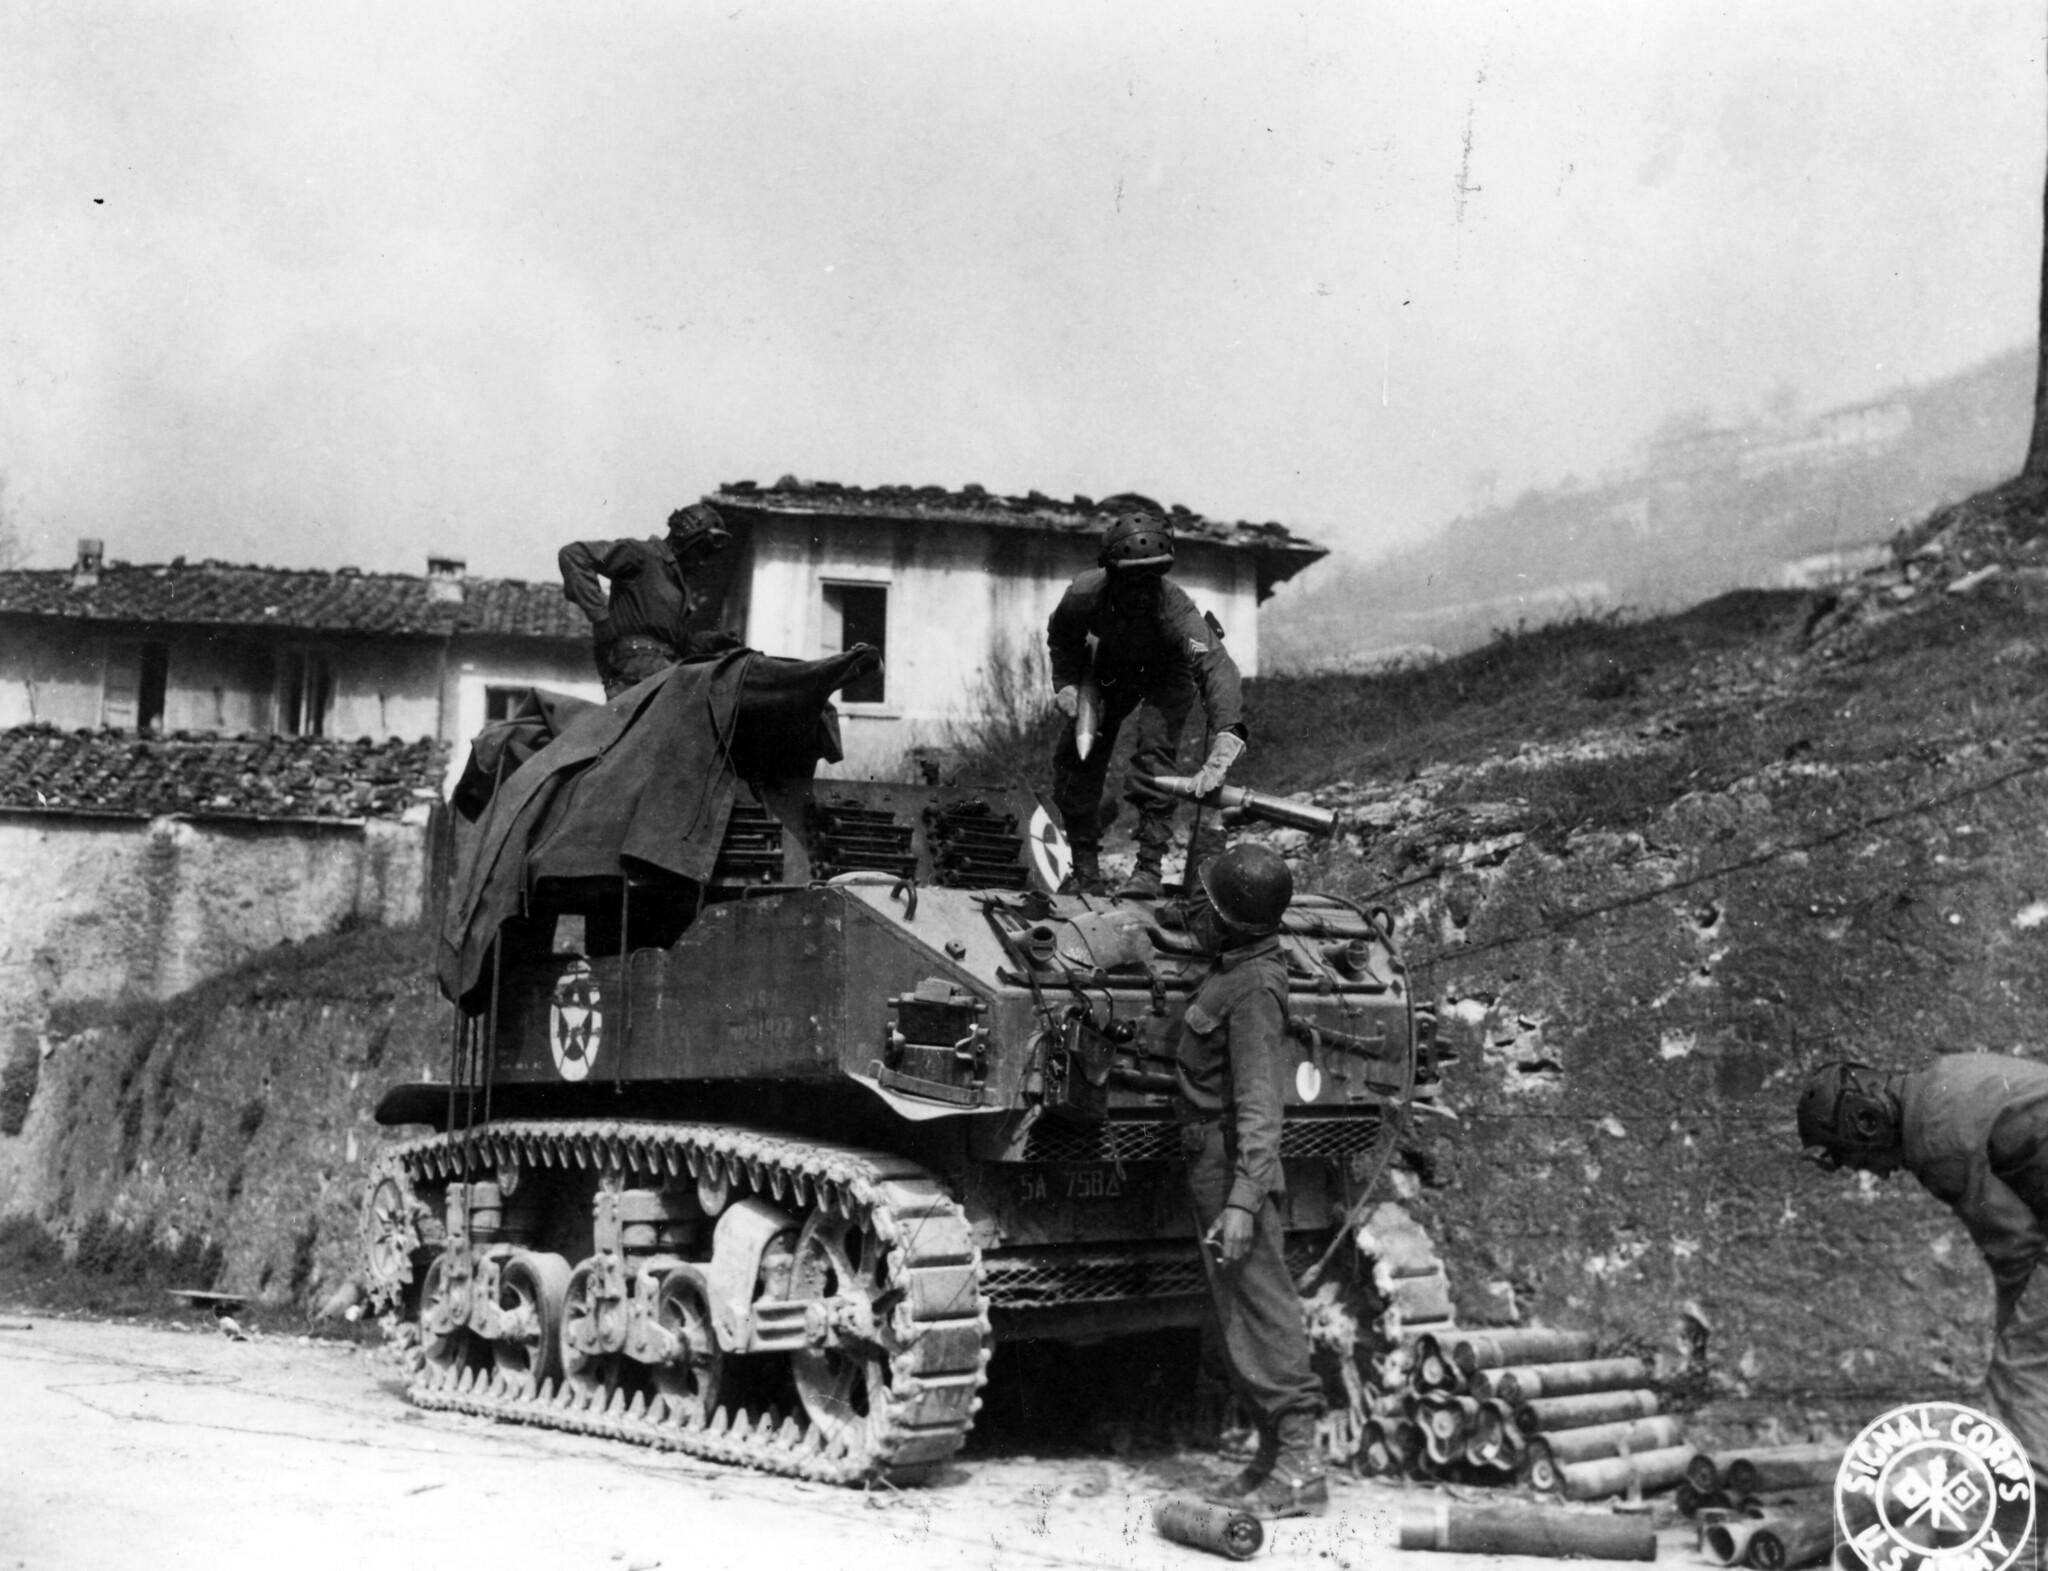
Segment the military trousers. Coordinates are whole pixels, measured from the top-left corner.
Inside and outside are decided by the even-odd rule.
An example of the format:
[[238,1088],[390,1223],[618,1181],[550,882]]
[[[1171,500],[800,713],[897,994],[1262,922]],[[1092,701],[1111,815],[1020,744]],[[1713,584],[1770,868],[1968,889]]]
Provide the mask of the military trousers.
[[1277,1196],[1266,1195],[1254,1215],[1253,1235],[1249,1252],[1235,1263],[1222,1263],[1211,1246],[1201,1242],[1224,1208],[1235,1169],[1234,1141],[1226,1120],[1218,1118],[1183,1124],[1182,1136],[1199,1245],[1203,1249],[1210,1301],[1223,1358],[1236,1393],[1261,1429],[1270,1431],[1284,1414],[1300,1410],[1320,1415],[1325,1407],[1322,1382],[1314,1372],[1300,1299],[1284,1258],[1282,1214]]
[[[1085,761],[1079,756],[1073,721],[1067,723],[1055,752],[1053,797],[1068,841],[1080,846],[1099,846],[1104,823],[1103,798],[1112,755],[1123,724],[1135,714],[1140,730],[1131,763],[1132,776],[1192,774],[1204,761],[1194,750],[1205,745],[1199,728],[1189,736],[1189,721],[1199,708],[1199,695],[1191,674],[1183,671],[1162,678],[1132,679],[1104,688],[1099,732]],[[1134,837],[1140,849],[1155,865],[1172,843],[1177,800],[1141,785],[1134,777],[1127,782],[1126,797],[1140,814]],[[1214,843],[1199,847],[1202,858],[1221,850],[1219,828]]]
[[2005,1327],[1996,1334],[1985,1380],[1984,1408],[2004,1423],[2028,1454],[2038,1483],[2048,1482],[2048,1281],[2037,1267]]
[[678,651],[667,640],[644,634],[631,634],[594,646],[594,659],[607,700],[678,663]]

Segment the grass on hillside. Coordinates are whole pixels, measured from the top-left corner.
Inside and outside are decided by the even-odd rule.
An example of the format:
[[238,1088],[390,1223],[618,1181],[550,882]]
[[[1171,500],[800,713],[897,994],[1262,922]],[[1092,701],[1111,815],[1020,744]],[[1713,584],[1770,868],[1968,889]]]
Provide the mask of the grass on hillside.
[[1651,711],[1653,683],[1694,661],[1788,637],[1802,622],[1810,597],[1797,592],[1739,591],[1673,616],[1645,620],[1611,612],[1503,632],[1479,649],[1437,663],[1374,675],[1276,676],[1248,683],[1253,744],[1242,769],[1248,783],[1279,791],[1309,790],[1342,778],[1400,778],[1438,760],[1509,750],[1521,741],[1561,738],[1595,726],[1614,726]]
[[171,1289],[211,1290],[224,1269],[221,1247],[190,1236],[172,1249],[154,1240],[146,1230],[133,1228],[100,1214],[90,1217],[69,1245],[41,1221],[21,1214],[0,1215],[0,1300],[57,1313],[165,1317],[179,1309]]
[[[432,963],[431,935],[422,927],[361,926],[263,951],[236,968],[166,1000],[131,998],[64,1001],[50,1010],[49,1030],[59,1036],[96,1028],[126,1032],[132,1040],[131,1079],[164,1033],[197,1025],[233,1003],[275,999],[345,1002],[359,1006],[416,985]],[[0,1301],[53,1313],[178,1319],[190,1315],[172,1289],[214,1289],[224,1266],[220,1246],[193,1236],[167,1247],[152,1226],[130,1225],[101,1213],[88,1218],[74,1231],[58,1231],[32,1216],[0,1215]],[[140,1085],[124,1103],[140,1124]],[[260,1101],[243,1108],[245,1137],[250,1116],[261,1117]],[[311,1269],[310,1257],[294,1264],[294,1275]],[[8,1082],[0,1075],[0,1102]],[[293,1323],[295,1333],[313,1328]]]
[[[1509,751],[1519,741],[1560,737],[1650,714],[1653,685],[1694,660],[1787,637],[1800,626],[1811,602],[1802,593],[1747,591],[1721,597],[1680,615],[1645,621],[1611,613],[1505,632],[1478,650],[1436,664],[1373,675],[1274,676],[1247,682],[1247,714],[1252,740],[1235,782],[1281,793],[1312,789],[1343,779],[1401,778],[1434,761]],[[1628,827],[1690,788],[1723,784],[1768,757],[1781,740],[1771,728],[1733,718],[1655,754],[1524,769],[1510,765],[1474,779],[1459,793],[1467,799],[1516,796],[1529,802],[1534,819],[1561,834],[1581,825]],[[996,780],[1049,791],[1052,753],[1063,722],[1040,692],[1020,677],[1005,682],[986,720],[956,737],[961,778]],[[1128,759],[1134,727],[1126,727],[1110,777],[1114,783]]]
[[289,941],[253,955],[238,966],[168,999],[122,998],[60,1001],[49,1010],[49,1030],[60,1036],[95,1027],[133,1030],[164,1027],[213,1016],[226,1004],[281,998],[358,1003],[388,999],[431,973],[434,935],[423,926],[389,927],[364,923],[296,943]]

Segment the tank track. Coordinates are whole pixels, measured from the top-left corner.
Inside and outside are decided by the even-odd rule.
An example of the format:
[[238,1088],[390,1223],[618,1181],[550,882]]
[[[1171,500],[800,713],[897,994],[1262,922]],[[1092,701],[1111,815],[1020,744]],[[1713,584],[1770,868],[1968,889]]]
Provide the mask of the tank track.
[[[498,1122],[469,1131],[416,1139],[390,1149],[371,1176],[372,1196],[381,1177],[400,1180],[408,1219],[428,1213],[416,1198],[421,1185],[485,1174],[505,1165],[594,1169],[635,1181],[710,1181],[775,1202],[844,1216],[889,1250],[889,1371],[857,1452],[842,1435],[831,1438],[804,1414],[751,1413],[721,1405],[706,1418],[683,1421],[662,1398],[576,1390],[552,1378],[523,1393],[493,1370],[453,1372],[422,1363],[406,1393],[414,1405],[612,1439],[819,1482],[856,1484],[934,1465],[959,1449],[978,1411],[990,1353],[990,1322],[980,1287],[980,1259],[962,1209],[924,1168],[894,1155],[717,1125],[598,1120]],[[372,1283],[391,1302],[405,1283]]]

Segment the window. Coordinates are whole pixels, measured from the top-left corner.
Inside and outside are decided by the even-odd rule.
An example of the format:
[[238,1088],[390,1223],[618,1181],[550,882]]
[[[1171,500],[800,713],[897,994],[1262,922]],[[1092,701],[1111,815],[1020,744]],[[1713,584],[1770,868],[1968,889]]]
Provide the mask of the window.
[[320,653],[300,651],[286,654],[281,662],[278,729],[282,734],[319,737],[326,736],[333,699],[333,678],[327,659]]
[[167,700],[168,652],[165,643],[150,641],[135,643],[117,641],[108,645],[103,688],[101,721],[108,728],[122,730],[133,728],[138,734],[162,731]]
[[168,660],[167,646],[160,642],[146,642],[141,646],[137,701],[136,727],[139,732],[160,733],[163,729],[167,692]]
[[526,686],[505,686],[487,685],[485,689],[485,724],[510,720],[520,714],[522,704],[532,689]]
[[[863,643],[874,646],[886,659],[888,586],[874,584],[828,583],[823,586],[823,645],[826,653],[839,652]],[[885,669],[879,668],[857,678],[840,692],[841,699],[854,703],[880,703],[885,701]]]

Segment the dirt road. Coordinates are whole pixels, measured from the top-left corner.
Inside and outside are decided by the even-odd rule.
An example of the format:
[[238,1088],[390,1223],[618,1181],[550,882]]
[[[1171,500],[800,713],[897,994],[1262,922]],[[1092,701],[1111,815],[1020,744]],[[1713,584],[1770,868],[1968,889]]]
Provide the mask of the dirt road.
[[[1219,1566],[1230,1562],[1158,1539],[1150,1524],[1155,1499],[1198,1474],[1203,1459],[977,1458],[918,1491],[849,1491],[736,1472],[578,1437],[409,1409],[369,1348],[272,1336],[232,1342],[202,1318],[190,1330],[58,1320],[0,1310],[0,1571],[254,1571],[393,1571],[462,1565],[484,1571],[644,1571],[649,1568],[941,1571],[1111,1566],[1123,1571]],[[1369,1566],[1434,1571],[1556,1566],[1558,1562],[1418,1554],[1389,1548],[1395,1488],[1343,1480],[1328,1519],[1275,1525],[1260,1561],[1350,1571]],[[1693,1561],[1688,1534],[1667,1530],[1659,1558]]]

